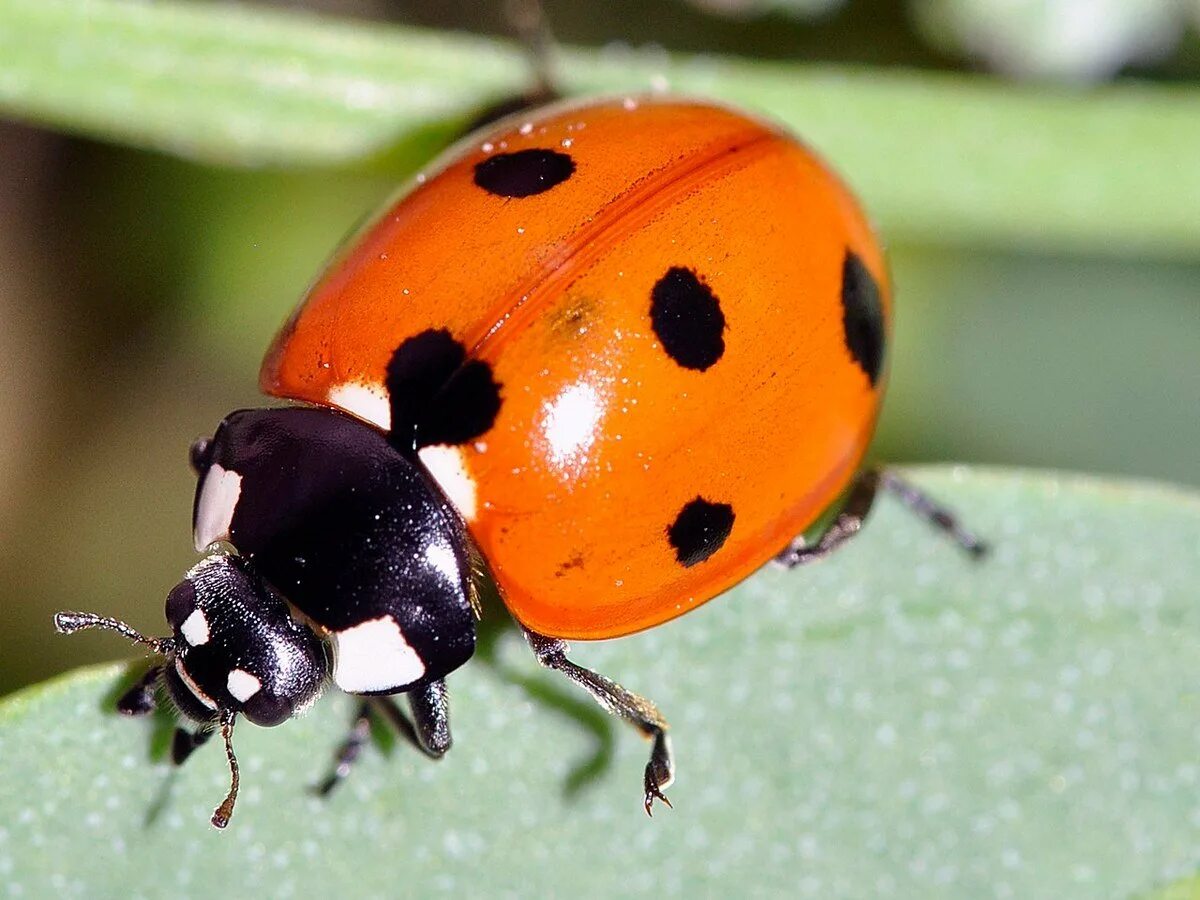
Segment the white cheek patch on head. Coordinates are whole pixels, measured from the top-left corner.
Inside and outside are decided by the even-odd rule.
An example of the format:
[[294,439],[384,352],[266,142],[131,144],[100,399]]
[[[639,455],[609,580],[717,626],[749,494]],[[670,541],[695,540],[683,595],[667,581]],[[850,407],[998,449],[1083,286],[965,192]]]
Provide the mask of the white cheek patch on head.
[[425,665],[415,650],[407,641],[399,626],[393,618],[385,615],[330,635],[334,652],[333,681],[340,689],[349,693],[367,693],[394,690],[415,682],[425,674]]
[[215,462],[205,473],[203,485],[196,511],[194,531],[194,543],[197,551],[202,552],[215,541],[229,541],[232,520],[240,495],[242,476],[235,471],[225,469]]
[[242,669],[236,668],[231,670],[227,678],[227,688],[230,695],[243,704],[261,690],[261,682],[257,677]]
[[330,387],[327,395],[329,404],[353,414],[385,430],[389,430],[391,426],[391,411],[389,399],[383,389],[374,385],[357,382],[348,382]]
[[425,446],[417,452],[421,462],[432,476],[448,499],[467,521],[474,521],[477,511],[477,486],[467,467],[463,451],[457,447],[442,445]]
[[196,608],[184,621],[180,627],[180,631],[186,642],[193,647],[206,644],[210,638],[208,622],[202,610]]

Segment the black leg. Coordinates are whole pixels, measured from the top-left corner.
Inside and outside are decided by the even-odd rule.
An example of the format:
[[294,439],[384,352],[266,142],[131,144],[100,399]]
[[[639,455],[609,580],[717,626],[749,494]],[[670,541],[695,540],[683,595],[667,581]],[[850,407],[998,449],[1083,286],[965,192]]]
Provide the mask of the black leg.
[[392,696],[365,697],[357,709],[350,731],[337,752],[334,770],[314,789],[319,795],[327,795],[348,777],[370,739],[372,712],[379,714],[398,734],[433,759],[440,759],[452,745],[445,682],[440,680],[409,693],[408,697],[413,716],[413,722],[401,710]]
[[192,732],[181,727],[174,730],[171,749],[171,758],[173,763],[178,766],[183,764],[195,750],[207,742],[212,736],[214,732],[212,728],[202,727]]
[[157,707],[156,691],[158,680],[162,672],[162,666],[153,666],[142,675],[116,702],[116,710],[126,716],[144,716],[154,712]]
[[400,708],[393,696],[375,696],[367,699],[372,710],[377,714],[403,739],[419,750],[424,751],[423,745],[415,727],[408,717]]
[[808,544],[801,535],[776,557],[776,562],[788,568],[793,568],[822,559],[843,545],[860,531],[879,491],[885,490],[897,497],[905,506],[933,527],[950,537],[966,552],[977,558],[986,554],[987,546],[972,533],[963,527],[949,511],[935,502],[915,486],[889,471],[869,469],[861,473],[853,484],[840,511],[830,526],[815,543]]
[[837,517],[815,543],[808,544],[802,536],[798,536],[786,549],[776,556],[776,562],[790,569],[825,558],[848,541],[858,533],[875,500],[880,484],[879,473],[875,470],[866,470],[860,474],[853,484]]
[[335,756],[335,766],[328,776],[316,787],[316,792],[321,795],[327,795],[339,784],[347,778],[370,737],[371,720],[370,718],[371,706],[369,701],[365,700],[359,704],[349,732]]
[[957,543],[964,551],[977,558],[986,555],[989,549],[987,544],[962,525],[953,513],[933,500],[917,487],[894,473],[886,470],[878,474],[880,486],[901,501],[906,507],[933,527],[945,534]]
[[424,687],[410,692],[408,697],[417,739],[420,747],[431,758],[441,758],[450,748],[452,744],[446,686],[444,680],[438,680]]
[[652,741],[651,756],[644,773],[644,804],[647,814],[652,815],[652,804],[657,799],[670,806],[670,802],[662,792],[673,782],[674,768],[669,739],[667,734],[668,724],[653,703],[633,693],[606,677],[577,665],[566,657],[569,647],[565,641],[544,636],[524,628],[524,633],[540,664],[563,674],[589,692],[599,705],[609,712],[622,717]]

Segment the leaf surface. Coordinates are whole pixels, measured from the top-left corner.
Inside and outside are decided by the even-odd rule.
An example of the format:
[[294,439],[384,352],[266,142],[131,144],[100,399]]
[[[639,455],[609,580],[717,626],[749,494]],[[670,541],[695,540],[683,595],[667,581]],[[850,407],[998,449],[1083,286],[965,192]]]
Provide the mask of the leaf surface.
[[1200,498],[1165,488],[1049,474],[936,469],[916,470],[917,481],[956,507],[996,545],[992,557],[976,565],[885,498],[860,538],[825,563],[795,572],[764,571],[727,595],[668,626],[621,641],[575,646],[575,657],[655,699],[672,723],[679,775],[668,808],[647,819],[639,804],[646,744],[532,660],[513,629],[489,625],[481,654],[450,680],[456,745],[441,763],[427,761],[402,741],[368,749],[349,781],[327,802],[307,792],[323,775],[354,708],[347,696],[327,696],[307,717],[272,730],[238,726],[244,790],[232,825],[220,834],[206,823],[227,785],[223,756],[215,740],[177,771],[149,758],[154,727],[107,712],[121,668],[90,668],[13,696],[0,705],[0,875],[9,894],[72,896],[576,896],[673,895],[1126,897],[1188,884],[1200,860],[1200,774],[1195,660],[1200,658]]

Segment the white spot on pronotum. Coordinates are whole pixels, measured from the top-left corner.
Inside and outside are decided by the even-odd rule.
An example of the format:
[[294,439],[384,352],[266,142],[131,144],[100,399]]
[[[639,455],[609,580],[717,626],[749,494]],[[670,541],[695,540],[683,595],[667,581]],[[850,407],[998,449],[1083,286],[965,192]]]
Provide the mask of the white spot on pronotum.
[[240,668],[235,668],[229,672],[227,679],[227,690],[238,701],[244,703],[261,690],[261,681],[254,675]]
[[180,658],[176,657],[174,664],[175,671],[180,679],[198,701],[207,708],[214,711],[218,709],[217,705],[196,683],[187,672],[182,663]]
[[328,392],[328,400],[330,404],[349,412],[385,430],[389,430],[391,426],[391,412],[389,400],[383,387],[359,382],[348,382],[331,386]]
[[463,451],[457,447],[441,445],[434,445],[420,449],[418,453],[419,459],[460,514],[468,521],[474,521],[477,510],[477,491],[475,482],[467,468]]
[[208,623],[204,613],[199,609],[195,609],[184,621],[179,629],[187,643],[192,646],[200,646],[206,644],[210,638]]
[[442,544],[430,544],[427,548],[425,554],[426,561],[443,575],[452,583],[457,583],[460,576],[458,563],[453,551],[449,546]]
[[425,674],[425,665],[392,617],[384,615],[339,632],[332,632],[331,639],[334,652],[333,681],[342,690],[351,693],[361,693],[387,691],[401,688],[416,681]]
[[202,552],[211,544],[217,541],[229,540],[231,523],[240,495],[242,476],[235,471],[225,469],[214,462],[205,474],[196,512],[194,526],[194,543],[197,551]]

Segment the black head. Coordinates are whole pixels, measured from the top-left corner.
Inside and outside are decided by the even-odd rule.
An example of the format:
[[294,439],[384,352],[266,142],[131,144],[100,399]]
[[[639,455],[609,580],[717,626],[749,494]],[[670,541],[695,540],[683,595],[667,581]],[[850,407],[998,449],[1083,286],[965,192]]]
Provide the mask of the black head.
[[[260,725],[275,725],[298,713],[317,698],[329,671],[323,643],[308,626],[293,619],[287,604],[242,558],[216,553],[197,564],[167,596],[166,611],[173,633],[171,637],[150,639],[119,620],[88,613],[64,612],[54,615],[57,630],[68,634],[91,628],[112,630],[164,657],[153,671],[182,715],[198,723],[197,734],[203,736],[219,729],[224,741],[232,778],[229,793],[211,818],[215,827],[224,828],[231,817],[238,792],[239,776],[232,740],[234,722],[239,714]],[[149,702],[122,709],[126,712],[148,712],[154,705]],[[139,691],[152,683],[143,678]]]
[[196,565],[166,598],[166,614],[173,631],[173,653],[169,653],[164,678],[173,699],[185,714],[202,722],[224,711],[239,712],[258,725],[278,725],[308,706],[318,697],[329,668],[322,643],[310,627],[293,619],[285,601],[239,557],[213,554]]

